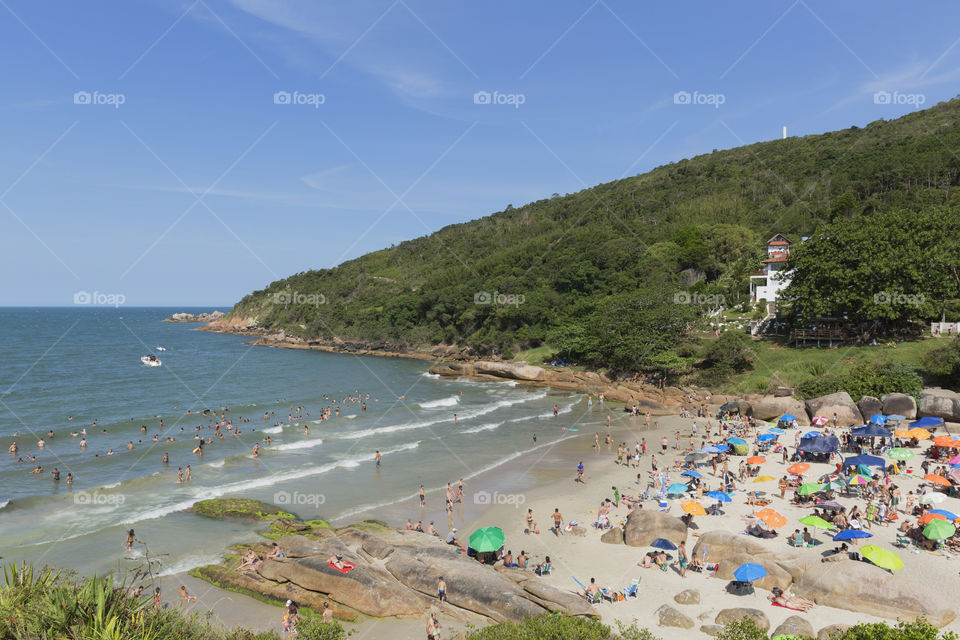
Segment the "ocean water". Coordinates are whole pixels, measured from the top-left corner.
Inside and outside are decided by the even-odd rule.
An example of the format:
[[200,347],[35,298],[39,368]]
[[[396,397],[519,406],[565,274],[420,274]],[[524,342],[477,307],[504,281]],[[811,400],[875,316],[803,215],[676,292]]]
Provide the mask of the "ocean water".
[[[421,483],[429,490],[428,508],[442,514],[442,487],[463,477],[467,482],[526,454],[572,436],[564,426],[600,424],[581,396],[502,382],[440,379],[427,373],[428,362],[259,347],[244,344],[250,338],[196,331],[198,325],[162,322],[177,308],[0,309],[0,442],[6,451],[15,441],[20,451],[0,456],[0,555],[7,561],[24,559],[88,572],[128,568],[146,552],[162,561],[162,573],[173,573],[215,560],[229,544],[246,539],[261,525],[203,519],[187,511],[195,501],[218,496],[243,496],[280,504],[303,518],[321,517],[341,524],[409,504],[410,517],[418,517],[416,493]],[[131,527],[148,546],[131,553],[122,549],[125,531]],[[152,352],[162,359],[163,367],[145,367],[138,358]],[[198,434],[213,439],[200,457],[193,452]],[[219,415],[232,422],[233,430],[222,427],[223,440],[213,435]],[[179,485],[176,468],[191,465],[192,481]],[[341,407],[340,417],[319,421],[322,409]],[[376,449],[384,456],[380,470],[373,463]],[[58,483],[49,474],[56,467],[62,475]],[[252,456],[253,444],[260,443],[260,458]],[[73,473],[73,487],[66,485],[66,473]],[[366,410],[349,397],[362,397]],[[79,444],[86,428],[86,450]],[[39,463],[43,473],[29,473]]]

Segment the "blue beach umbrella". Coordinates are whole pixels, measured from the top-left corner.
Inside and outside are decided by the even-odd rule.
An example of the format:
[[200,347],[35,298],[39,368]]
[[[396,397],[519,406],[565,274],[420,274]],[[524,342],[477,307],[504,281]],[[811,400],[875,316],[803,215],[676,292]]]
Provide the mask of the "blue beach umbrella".
[[886,417],[890,421],[899,422],[907,419],[906,418],[906,417],[902,415],[896,414],[891,414]]
[[873,536],[873,534],[864,531],[853,529],[847,529],[839,532],[831,539],[835,541],[844,541],[853,539],[868,538]]
[[676,545],[668,540],[661,538],[656,538],[650,545],[651,547],[668,551],[672,551],[677,549]]
[[717,453],[721,452],[721,448],[720,450],[718,446],[709,446],[705,447],[699,451],[702,453],[708,453],[710,454]]
[[786,431],[782,429],[776,427],[772,427],[768,429],[767,429],[766,433],[778,435],[782,435],[786,433]]
[[801,436],[802,439],[815,437],[820,435],[819,431],[814,430],[806,433]]
[[734,573],[734,578],[740,582],[752,582],[760,579],[766,576],[767,572],[763,566],[755,563],[743,563]]
[[685,493],[688,489],[688,485],[681,483],[673,483],[667,488],[666,493],[669,494],[681,494]]
[[938,514],[944,516],[948,520],[952,522],[956,520],[959,516],[947,510],[943,509],[934,509],[929,511],[931,513]]
[[730,446],[726,445],[716,445],[715,447],[718,451],[719,452],[725,452],[730,450]]
[[719,501],[720,502],[732,502],[732,498],[726,493],[721,491],[711,491],[704,494],[708,497]]
[[881,414],[874,414],[869,418],[869,422],[880,426],[884,425],[887,421],[887,417]]
[[795,416],[791,414],[785,414],[780,417],[780,421],[783,422],[791,422],[796,420],[796,416]]
[[765,433],[758,436],[758,441],[763,442],[774,440],[778,437],[776,434]]
[[689,470],[682,473],[680,475],[685,476],[697,478],[703,478],[702,474],[699,473],[695,471]]
[[738,437],[731,437],[725,441],[730,445],[743,445],[747,444],[746,440]]

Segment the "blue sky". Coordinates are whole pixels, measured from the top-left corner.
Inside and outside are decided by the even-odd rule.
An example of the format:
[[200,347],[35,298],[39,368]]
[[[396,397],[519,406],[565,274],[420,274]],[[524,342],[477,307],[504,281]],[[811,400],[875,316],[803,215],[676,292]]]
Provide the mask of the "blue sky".
[[415,0],[377,0],[331,3],[314,0],[210,0],[77,3],[1,0],[0,5],[0,137],[0,305],[69,305],[77,291],[119,293],[132,305],[226,305],[284,275],[339,262],[440,228],[557,193],[568,193],[699,153],[780,137],[784,124],[792,136],[887,120],[954,96],[960,72],[960,5],[948,3],[786,1],[649,3],[627,1],[438,3]]

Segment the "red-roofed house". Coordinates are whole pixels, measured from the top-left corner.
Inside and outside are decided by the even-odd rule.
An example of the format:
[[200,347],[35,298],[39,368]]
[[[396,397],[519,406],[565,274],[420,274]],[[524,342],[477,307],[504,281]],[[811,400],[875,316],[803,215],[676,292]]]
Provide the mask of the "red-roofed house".
[[763,271],[750,276],[751,303],[755,303],[765,299],[768,304],[776,302],[781,291],[790,283],[792,276],[792,271],[789,266],[790,241],[781,234],[777,234],[767,241],[767,258],[763,262]]

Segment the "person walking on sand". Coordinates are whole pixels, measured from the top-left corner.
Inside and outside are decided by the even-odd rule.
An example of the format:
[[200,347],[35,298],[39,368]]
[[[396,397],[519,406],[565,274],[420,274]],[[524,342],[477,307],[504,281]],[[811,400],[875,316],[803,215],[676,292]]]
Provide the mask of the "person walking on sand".
[[678,557],[679,571],[681,578],[685,578],[688,561],[688,559],[685,545],[685,541],[681,541],[678,546]]
[[440,576],[438,580],[438,602],[443,603],[447,601],[446,591],[447,587],[443,576]]
[[418,494],[421,508],[425,506],[425,491],[424,486],[422,483],[419,488],[419,492]]
[[555,508],[554,512],[552,515],[554,525],[553,529],[556,536],[559,537],[561,530],[562,523],[563,517],[558,508]]
[[582,461],[580,461],[577,468],[577,473],[576,482],[583,484],[585,484],[584,475],[584,466]]
[[380,468],[381,464],[382,457],[380,451],[376,449],[375,456],[375,466],[378,470]]
[[528,536],[531,533],[535,533],[539,535],[539,531],[533,517],[532,508],[528,508],[528,510],[525,518],[526,524],[526,528],[525,532]]

